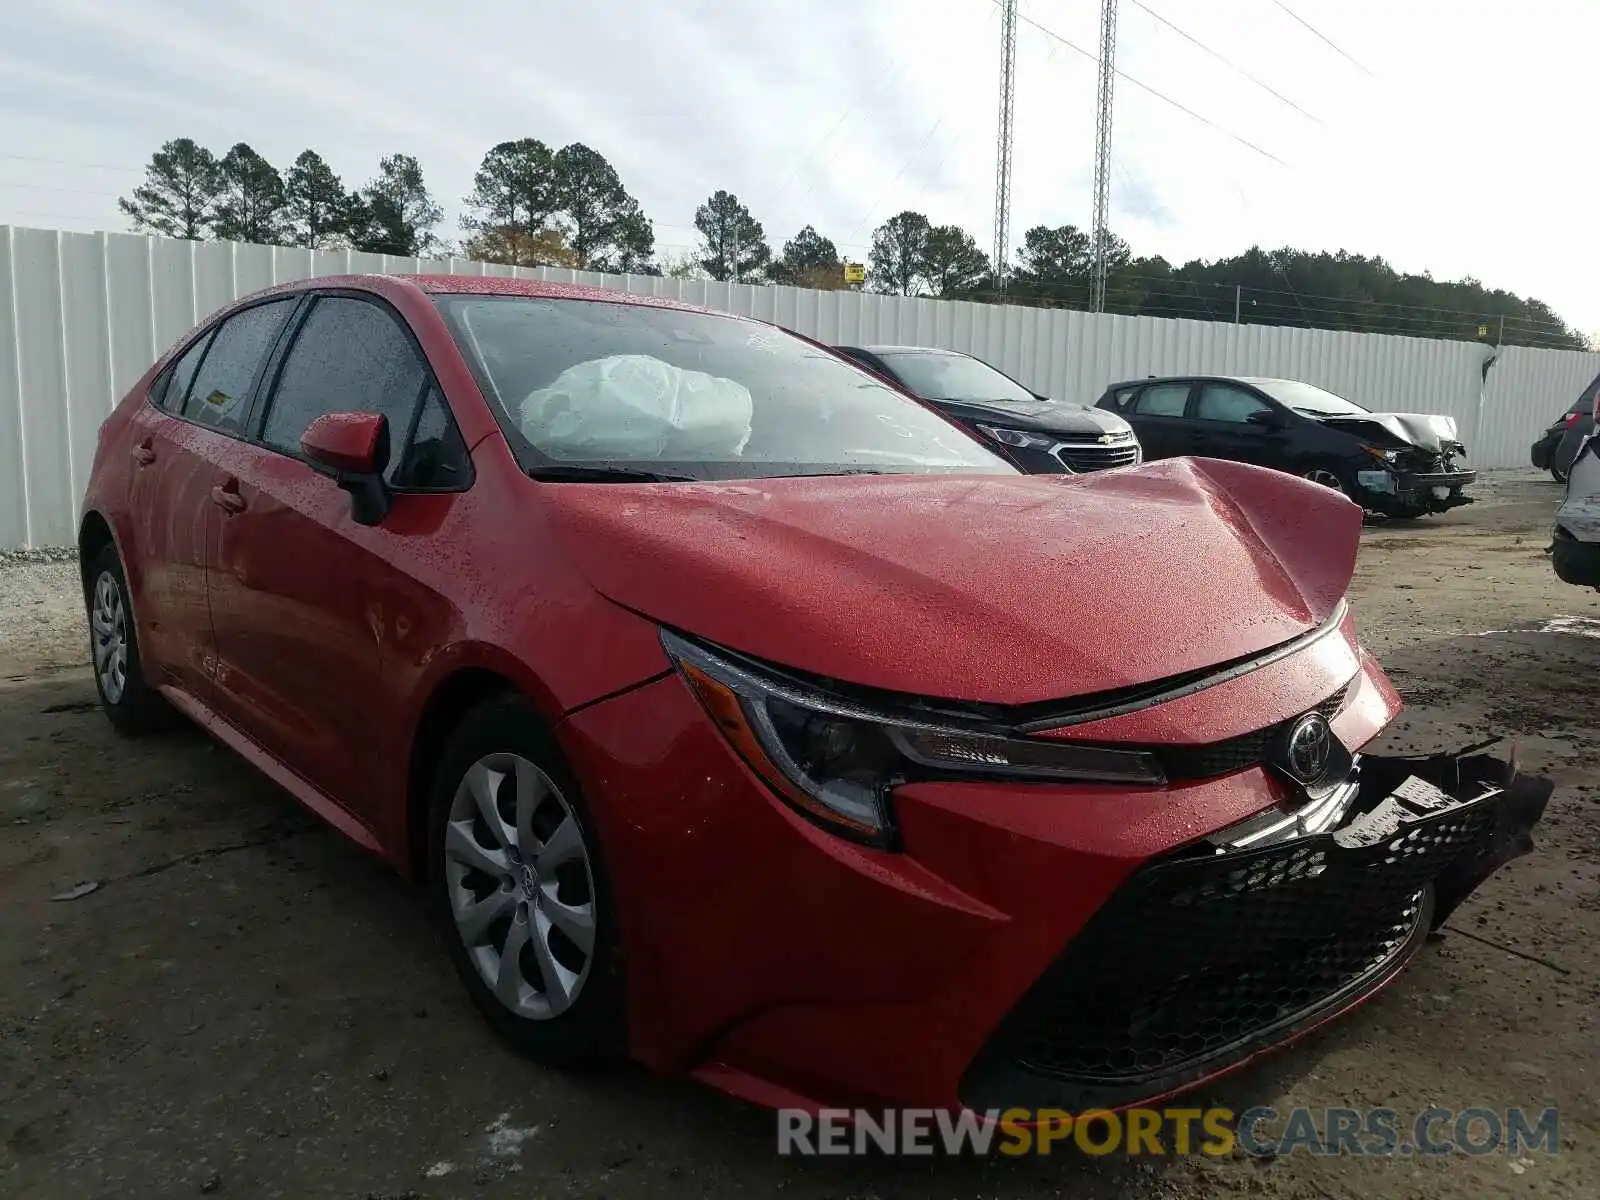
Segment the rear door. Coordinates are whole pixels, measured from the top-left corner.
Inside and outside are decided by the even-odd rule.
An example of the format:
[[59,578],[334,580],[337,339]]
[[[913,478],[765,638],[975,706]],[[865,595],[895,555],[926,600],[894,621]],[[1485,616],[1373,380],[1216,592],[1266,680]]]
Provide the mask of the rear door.
[[172,412],[179,412],[214,332],[208,329],[154,382],[146,405],[138,407],[130,420],[131,459],[127,504],[129,517],[128,544],[122,546],[145,668],[153,684],[175,683],[192,691],[203,691],[213,641],[206,591],[204,552],[209,515],[210,464],[195,455],[191,433]]
[[1193,411],[1193,454],[1279,468],[1287,467],[1284,450],[1289,438],[1284,432],[1252,421],[1271,417],[1277,411],[1271,404],[1242,387],[1221,381],[1205,381],[1200,384]]
[[128,495],[134,545],[128,557],[135,566],[134,605],[155,683],[175,683],[210,705],[215,646],[208,591],[210,536],[218,510],[215,489],[216,461],[240,433],[257,371],[296,301],[284,299],[242,309],[194,342],[159,381],[151,403],[134,416],[132,437],[134,466]]
[[1179,456],[1192,453],[1192,438],[1188,410],[1188,404],[1193,385],[1190,380],[1153,382],[1142,388],[1130,407],[1121,413],[1133,427],[1144,450],[1146,460]]
[[386,478],[396,491],[454,492],[470,483],[471,466],[455,423],[419,348],[399,316],[374,298],[343,292],[318,296],[310,305],[264,388],[256,441],[236,444],[222,461],[220,485],[236,497],[232,511],[218,522],[212,589],[219,661],[219,703],[228,719],[370,828],[376,824],[368,784],[396,713],[381,672],[385,629],[404,620],[405,562],[422,529],[438,527],[419,507],[424,497],[402,495],[379,526],[360,526],[351,517],[351,498],[303,457],[299,438],[313,419],[333,411],[377,411],[388,417],[392,451]]

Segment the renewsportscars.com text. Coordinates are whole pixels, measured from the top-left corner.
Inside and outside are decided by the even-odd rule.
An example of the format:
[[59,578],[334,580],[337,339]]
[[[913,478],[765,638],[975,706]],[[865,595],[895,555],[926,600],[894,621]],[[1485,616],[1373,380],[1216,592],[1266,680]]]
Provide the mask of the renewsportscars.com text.
[[1250,1156],[1275,1157],[1292,1154],[1390,1157],[1558,1153],[1558,1109],[1427,1108],[1411,1115],[1387,1108],[1294,1108],[1282,1112],[1262,1105],[1238,1112],[1225,1108],[1137,1108],[1118,1113],[1093,1111],[1075,1115],[1057,1109],[968,1111],[917,1109],[805,1111],[785,1108],[776,1113],[779,1155],[818,1155],[1049,1154],[1057,1149],[1093,1155],[1230,1155],[1237,1149]]

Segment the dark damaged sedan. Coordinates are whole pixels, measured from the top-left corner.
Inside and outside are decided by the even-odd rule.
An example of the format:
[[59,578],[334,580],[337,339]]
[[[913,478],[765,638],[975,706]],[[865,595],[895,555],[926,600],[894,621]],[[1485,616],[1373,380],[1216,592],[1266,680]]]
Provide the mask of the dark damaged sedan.
[[1304,382],[1273,377],[1155,377],[1111,384],[1097,406],[1125,417],[1134,428],[1149,459],[1188,455],[1232,460],[1290,472],[1343,493],[1367,510],[1392,517],[1415,518],[1473,502],[1463,491],[1477,476],[1462,464],[1466,454],[1453,418],[1437,415],[1374,412],[1336,394]]

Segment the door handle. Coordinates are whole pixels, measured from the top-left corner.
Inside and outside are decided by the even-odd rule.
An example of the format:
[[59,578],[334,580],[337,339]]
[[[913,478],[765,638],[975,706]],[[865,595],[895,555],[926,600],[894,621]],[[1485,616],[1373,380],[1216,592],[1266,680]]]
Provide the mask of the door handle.
[[211,488],[211,497],[213,502],[231,515],[243,512],[247,508],[247,503],[239,491],[239,484],[237,478],[230,478],[221,484],[215,485]]
[[131,455],[136,464],[141,467],[149,466],[156,461],[156,455],[152,447],[150,438],[146,438],[132,450]]

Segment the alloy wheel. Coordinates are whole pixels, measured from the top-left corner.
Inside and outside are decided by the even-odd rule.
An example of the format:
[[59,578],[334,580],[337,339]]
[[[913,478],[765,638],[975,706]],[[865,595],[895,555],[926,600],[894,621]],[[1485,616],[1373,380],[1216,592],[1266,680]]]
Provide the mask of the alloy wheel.
[[1343,485],[1337,474],[1325,468],[1316,468],[1305,473],[1303,477],[1307,480],[1333,490],[1343,492]]
[[448,898],[456,929],[481,980],[506,1010],[525,1019],[544,1020],[560,1015],[575,1003],[589,974],[596,944],[596,907],[592,859],[573,809],[551,778],[525,757],[505,752],[484,756],[465,772],[452,799],[443,847]]
[[113,705],[120,703],[126,690],[128,646],[126,610],[120,586],[111,572],[103,570],[96,580],[91,611],[94,665],[102,693],[107,703]]

